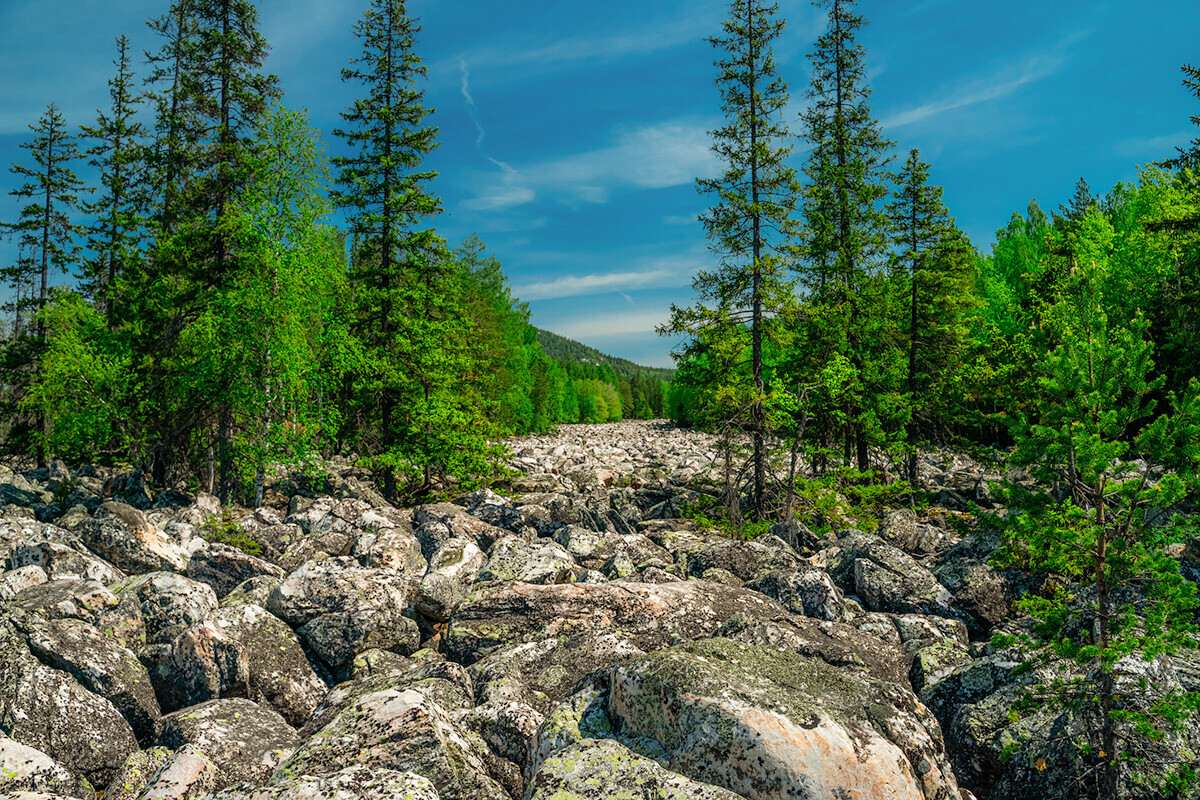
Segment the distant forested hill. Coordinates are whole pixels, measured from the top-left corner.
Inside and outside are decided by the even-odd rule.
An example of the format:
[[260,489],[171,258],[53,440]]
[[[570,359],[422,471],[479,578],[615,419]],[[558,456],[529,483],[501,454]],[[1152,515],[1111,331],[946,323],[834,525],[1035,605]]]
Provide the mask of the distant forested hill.
[[538,341],[546,355],[560,361],[593,364],[597,365],[608,364],[617,375],[629,378],[639,374],[663,381],[671,381],[675,370],[642,366],[626,359],[606,355],[595,349],[576,341],[539,328],[535,328]]

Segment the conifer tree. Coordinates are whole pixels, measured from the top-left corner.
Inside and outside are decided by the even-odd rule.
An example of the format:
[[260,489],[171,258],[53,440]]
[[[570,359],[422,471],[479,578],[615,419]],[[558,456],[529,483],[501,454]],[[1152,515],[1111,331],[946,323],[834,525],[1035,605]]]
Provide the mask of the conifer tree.
[[[45,317],[40,313],[47,305],[50,279],[53,274],[66,271],[77,262],[81,247],[76,241],[83,228],[71,217],[79,208],[79,193],[86,189],[71,167],[80,158],[76,137],[69,133],[57,106],[51,102],[36,125],[30,126],[34,138],[19,145],[30,153],[31,166],[13,164],[10,171],[26,181],[9,193],[18,199],[27,201],[17,222],[5,226],[17,234],[22,256],[14,266],[6,270],[6,277],[16,288],[32,281],[38,286],[36,299],[31,299],[28,309],[17,308],[18,318],[27,311],[36,315],[35,329],[36,343],[33,353],[33,373],[39,372],[40,353],[45,349],[47,331]],[[47,421],[40,413],[34,427],[39,442],[44,441]],[[46,458],[44,446],[38,443],[36,450],[40,465]]]
[[114,300],[117,279],[126,261],[134,256],[140,241],[147,200],[145,167],[144,128],[136,119],[140,100],[132,93],[133,77],[130,67],[127,36],[117,38],[118,55],[115,63],[118,73],[109,81],[110,107],[108,112],[99,112],[95,126],[82,126],[82,133],[95,142],[86,152],[90,164],[98,169],[102,193],[87,209],[96,216],[90,230],[90,243],[93,254],[86,277],[91,292],[101,299],[110,328],[115,327]]
[[167,233],[175,230],[182,203],[182,196],[188,183],[188,155],[197,138],[191,118],[185,113],[186,106],[183,87],[186,67],[185,57],[195,32],[195,22],[192,12],[192,0],[174,0],[168,13],[147,21],[148,27],[164,40],[158,52],[146,54],[147,64],[152,68],[145,82],[152,88],[145,93],[155,108],[154,139],[148,161],[154,184],[159,190],[154,218],[160,231]]
[[854,39],[866,20],[853,12],[854,0],[820,0],[813,4],[828,9],[829,26],[809,55],[812,65],[808,107],[801,117],[812,150],[803,169],[808,179],[804,204],[805,244],[801,282],[808,290],[810,309],[822,336],[826,337],[824,361],[839,353],[851,362],[859,389],[844,411],[847,420],[846,451],[855,450],[859,470],[868,469],[868,435],[880,425],[880,411],[869,407],[873,397],[884,388],[873,384],[871,376],[887,372],[869,363],[871,346],[883,335],[868,329],[881,324],[880,285],[876,273],[888,245],[886,218],[881,202],[887,193],[887,168],[892,143],[883,136],[878,121],[871,115],[864,49]]
[[[786,26],[775,5],[756,0],[733,0],[722,34],[708,40],[720,53],[715,63],[726,124],[711,133],[714,151],[725,165],[721,176],[697,181],[698,191],[713,198],[713,205],[702,217],[711,250],[720,260],[719,269],[700,271],[692,283],[700,302],[691,308],[672,307],[672,316],[662,333],[692,335],[683,357],[693,356],[715,345],[726,354],[716,360],[727,369],[718,378],[728,391],[721,416],[744,417],[753,441],[753,508],[758,519],[765,518],[767,408],[768,396],[763,364],[763,342],[772,318],[786,303],[791,293],[785,277],[791,242],[796,173],[785,163],[791,151],[789,132],[781,114],[789,99],[786,84],[777,72],[772,43]],[[749,364],[742,362],[743,331],[748,332]]]
[[957,357],[965,338],[965,311],[969,302],[967,278],[972,251],[963,234],[958,231],[942,199],[942,187],[929,184],[929,165],[921,160],[918,150],[912,149],[900,172],[893,176],[896,192],[888,209],[897,264],[908,284],[907,351],[906,387],[911,418],[906,426],[908,439],[907,476],[910,481],[916,478],[916,451],[923,422],[930,423],[939,382],[944,384],[957,365]]
[[[1196,137],[1186,148],[1177,148],[1178,153],[1176,157],[1159,162],[1159,166],[1169,169],[1176,169],[1189,168],[1195,171],[1200,171],[1200,137]],[[1185,63],[1181,68],[1183,74],[1182,85],[1200,100],[1200,68]],[[1200,127],[1200,114],[1194,114],[1189,118],[1193,125]]]
[[338,189],[331,193],[334,203],[347,211],[349,227],[356,241],[351,278],[361,309],[356,332],[370,360],[370,368],[358,376],[368,409],[378,409],[376,449],[382,450],[385,486],[390,497],[397,497],[395,471],[418,473],[424,491],[437,473],[462,474],[482,464],[487,426],[482,424],[480,399],[471,388],[480,379],[469,346],[471,322],[458,310],[462,290],[457,269],[429,220],[441,210],[440,200],[428,187],[436,173],[422,166],[425,156],[437,146],[437,129],[423,122],[433,110],[424,106],[424,67],[414,48],[420,25],[407,15],[404,0],[373,0],[354,28],[363,51],[342,74],[343,80],[361,86],[366,93],[341,115],[346,124],[334,132],[346,142],[351,155],[336,158]]

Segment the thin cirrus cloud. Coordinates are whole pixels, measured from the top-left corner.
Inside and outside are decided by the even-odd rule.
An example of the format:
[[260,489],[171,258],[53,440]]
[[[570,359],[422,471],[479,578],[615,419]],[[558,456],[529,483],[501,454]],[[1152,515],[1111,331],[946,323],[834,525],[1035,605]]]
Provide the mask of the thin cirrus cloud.
[[633,271],[602,274],[572,275],[562,276],[550,281],[535,282],[513,287],[513,295],[524,301],[530,301],[583,296],[613,291],[619,293],[635,289],[681,285],[678,270],[666,268],[649,271]]
[[581,341],[596,341],[614,337],[637,336],[654,333],[657,327],[666,323],[671,315],[669,309],[661,308],[651,310],[595,316],[565,320],[553,325],[552,329],[561,336]]
[[712,152],[706,125],[688,121],[673,121],[628,130],[618,135],[615,145],[516,167],[490,159],[501,168],[501,173],[482,183],[475,197],[463,202],[463,209],[479,211],[503,209],[531,202],[543,194],[568,203],[600,204],[607,202],[613,192],[622,189],[655,189],[692,183],[697,177],[710,177],[718,173],[720,162]]
[[918,123],[951,111],[999,99],[1012,94],[1027,85],[1040,81],[1057,73],[1066,62],[1070,46],[1090,34],[1091,30],[1082,30],[1070,34],[1046,52],[1027,55],[1016,62],[961,84],[939,99],[892,114],[882,121],[883,129],[892,129]]

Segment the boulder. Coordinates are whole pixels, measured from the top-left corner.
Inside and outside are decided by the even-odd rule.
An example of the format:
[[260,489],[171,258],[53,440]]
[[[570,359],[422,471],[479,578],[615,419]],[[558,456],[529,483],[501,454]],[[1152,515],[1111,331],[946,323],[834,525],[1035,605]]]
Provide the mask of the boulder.
[[544,761],[530,782],[526,797],[530,800],[639,800],[646,797],[661,800],[737,800],[740,796],[727,789],[693,780],[671,771],[650,759],[639,755],[612,739],[587,739],[560,750]]
[[145,643],[145,627],[140,606],[135,598],[126,596],[119,597],[94,580],[54,580],[47,583],[35,585],[21,591],[9,604],[7,610],[14,619],[21,615],[32,615],[46,620],[75,619],[88,623],[118,644],[134,651]]
[[474,800],[481,798],[504,800],[512,797],[490,774],[487,766],[488,754],[486,746],[455,724],[447,711],[426,695],[414,689],[390,689],[365,695],[355,700],[315,735],[306,740],[287,761],[281,764],[271,781],[273,785],[301,777],[317,777],[335,774],[353,766],[421,775],[436,785],[440,800]]
[[165,715],[156,722],[156,744],[176,750],[192,744],[218,768],[221,774],[215,789],[243,782],[261,785],[273,774],[277,766],[292,754],[299,742],[296,733],[279,714],[243,698],[223,698],[207,702]]
[[222,599],[245,581],[256,578],[274,578],[282,581],[286,573],[279,567],[228,545],[218,544],[209,545],[192,553],[187,563],[186,570],[188,577],[212,587],[218,599]]
[[160,709],[148,673],[133,652],[100,632],[89,623],[70,618],[48,621],[33,617],[14,622],[25,633],[30,650],[41,662],[71,675],[87,690],[109,700],[126,719],[139,741],[146,742],[152,736],[154,720],[160,715]]
[[43,540],[26,540],[15,544],[11,549],[8,558],[9,567],[14,569],[28,565],[40,567],[50,579],[90,579],[105,585],[125,577],[124,573],[111,564],[97,557],[82,546],[72,547],[62,543]]
[[168,644],[186,629],[203,621],[207,615],[218,607],[217,596],[210,586],[180,575],[169,572],[158,571],[144,574],[113,584],[110,588],[120,597],[129,597],[138,603],[146,626],[147,642],[153,644]]
[[161,747],[151,747],[131,753],[109,784],[104,793],[105,800],[136,800],[154,777],[158,771],[171,757],[173,753],[170,749]]
[[255,701],[269,705],[294,727],[299,728],[307,721],[328,690],[327,685],[317,676],[304,653],[298,637],[288,625],[259,606],[247,603],[217,610],[208,620],[221,630],[226,637],[237,644],[245,654],[248,670],[248,696]]
[[960,797],[936,721],[908,690],[789,652],[716,638],[681,645],[615,666],[610,677],[609,715],[625,734],[654,738],[666,752],[671,769],[696,780],[724,787],[750,800],[796,797],[860,797],[923,800],[949,800]]
[[795,614],[827,621],[846,622],[853,618],[853,613],[846,605],[843,595],[827,573],[815,567],[809,567],[799,570],[771,570],[758,573],[745,584],[746,588],[761,592],[779,602]]
[[150,675],[164,711],[172,712],[222,697],[246,697],[249,692],[249,660],[245,648],[230,637],[213,620],[207,620],[184,630],[165,648],[148,648],[141,656],[150,665]]
[[688,574],[699,578],[707,569],[718,568],[726,570],[742,581],[751,580],[758,572],[770,570],[796,570],[802,566],[802,561],[792,548],[775,536],[765,535],[750,541],[723,539],[710,540],[698,548],[684,551],[680,557],[684,558]]
[[567,550],[555,542],[543,539],[529,541],[513,536],[508,536],[492,544],[488,559],[478,575],[480,581],[517,581],[536,584],[566,583],[574,580],[577,566]]
[[0,574],[0,603],[4,603],[15,598],[18,593],[31,587],[47,583],[49,579],[45,571],[40,566],[28,565],[5,571]]
[[128,754],[138,749],[138,742],[128,722],[110,701],[90,692],[70,675],[41,663],[29,650],[22,635],[9,625],[0,627],[0,717],[4,732],[14,740],[40,751],[63,765],[77,777],[86,780],[93,786],[105,786],[123,763]]
[[8,797],[11,793],[28,792],[44,793],[87,800],[93,800],[97,793],[87,781],[80,778],[45,753],[0,734],[0,796]]
[[323,561],[307,563],[287,577],[268,599],[268,610],[295,628],[302,639],[329,669],[336,673],[349,666],[357,654],[367,649],[393,649],[404,654],[415,652],[421,638],[416,623],[404,613],[416,596],[420,579],[385,569],[364,568],[353,558],[336,558]]
[[94,518],[79,526],[76,532],[90,551],[126,572],[135,573],[163,570],[182,572],[187,568],[188,555],[180,545],[165,535],[149,522],[143,512],[125,503],[107,502],[100,506]]
[[364,766],[352,766],[335,773],[321,776],[300,776],[292,778],[281,778],[267,786],[255,789],[228,789],[210,796],[211,800],[441,800],[432,781],[410,772],[403,773],[385,769],[376,769]]
[[146,786],[138,796],[139,800],[189,800],[209,795],[229,781],[213,760],[192,743],[181,747],[167,758],[148,780]]

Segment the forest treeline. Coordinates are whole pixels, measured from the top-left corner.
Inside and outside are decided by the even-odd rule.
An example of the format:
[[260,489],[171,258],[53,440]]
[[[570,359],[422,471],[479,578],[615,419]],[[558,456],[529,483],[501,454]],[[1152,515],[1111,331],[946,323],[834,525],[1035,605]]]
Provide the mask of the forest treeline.
[[[685,336],[667,410],[678,421],[747,435],[753,446],[744,467],[733,470],[729,498],[749,497],[754,518],[779,519],[792,491],[772,480],[771,455],[801,463],[821,474],[844,468],[879,479],[915,476],[918,450],[931,446],[1014,445],[1014,424],[1040,425],[1040,408],[1055,398],[1053,354],[1088,348],[1087,368],[1071,394],[1097,393],[1115,404],[1140,382],[1151,385],[1149,413],[1128,421],[1127,439],[1194,391],[1200,360],[1200,139],[1163,163],[1141,167],[1136,180],[1095,195],[1082,177],[1062,205],[1047,214],[1034,200],[998,232],[990,254],[979,253],[959,228],[918,150],[900,154],[871,109],[865,52],[857,37],[866,22],[851,0],[821,0],[829,25],[808,54],[809,80],[799,117],[787,118],[791,95],[771,47],[786,25],[776,5],[754,0],[734,0],[721,34],[712,38],[725,123],[711,134],[724,171],[696,184],[710,204],[702,219],[717,266],[696,275],[694,304],[676,307],[660,332]],[[1118,344],[1118,332],[1128,332],[1150,349],[1131,367],[1132,343]],[[1200,69],[1183,67],[1185,89],[1200,96]]]
[[[305,113],[287,108],[276,78],[263,69],[268,49],[250,0],[176,0],[149,24],[159,43],[136,75],[129,40],[120,36],[107,99],[92,124],[71,128],[52,102],[33,126],[17,173],[19,213],[4,226],[19,246],[17,260],[2,270],[11,292],[0,383],[3,447],[9,453],[75,461],[123,461],[139,467],[159,486],[183,484],[215,491],[224,502],[257,503],[270,462],[302,463],[336,454],[357,454],[377,469],[391,498],[427,492],[442,479],[489,475],[496,451],[488,443],[515,433],[541,432],[558,423],[658,416],[663,410],[663,376],[551,358],[540,347],[526,307],[512,296],[500,263],[475,235],[452,248],[433,226],[441,206],[422,158],[438,144],[423,98],[424,67],[414,48],[419,27],[398,0],[373,0],[353,29],[362,50],[341,73],[350,99],[335,131],[347,154],[331,159]],[[68,288],[55,285],[64,273],[74,279]]]

